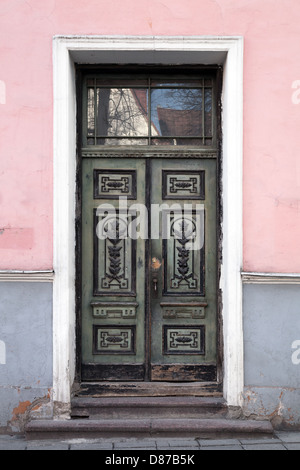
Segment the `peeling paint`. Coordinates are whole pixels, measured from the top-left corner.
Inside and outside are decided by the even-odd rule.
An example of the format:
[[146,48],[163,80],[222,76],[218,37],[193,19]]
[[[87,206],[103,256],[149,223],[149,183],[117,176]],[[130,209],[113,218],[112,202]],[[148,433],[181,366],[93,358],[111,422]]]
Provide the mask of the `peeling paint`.
[[15,407],[12,412],[12,416],[11,421],[7,423],[9,428],[14,432],[24,432],[24,428],[27,422],[32,419],[53,419],[53,404],[50,398],[51,393],[49,388],[47,395],[42,397],[34,399],[33,401],[28,400],[24,401],[19,401],[19,405]]
[[30,401],[27,401],[23,402],[19,402],[19,406],[13,409],[13,414],[12,421],[16,421],[20,416],[25,414],[30,406],[31,406],[31,402]]

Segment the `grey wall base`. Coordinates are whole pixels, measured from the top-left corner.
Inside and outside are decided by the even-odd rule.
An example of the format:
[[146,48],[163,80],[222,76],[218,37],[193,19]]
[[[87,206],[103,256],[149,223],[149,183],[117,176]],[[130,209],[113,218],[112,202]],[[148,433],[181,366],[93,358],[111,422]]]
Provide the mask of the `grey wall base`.
[[[244,359],[245,367],[244,414],[249,417],[258,416],[272,419],[274,424],[279,427],[300,427],[300,364],[293,362],[293,343],[300,338],[300,285],[269,285],[247,284],[244,287]],[[52,324],[52,283],[16,282],[0,282],[0,291],[0,432],[7,429],[14,432],[18,432],[28,417],[52,418],[51,402],[52,384],[53,331]],[[3,343],[5,347],[5,361],[3,354]]]
[[1,282],[0,287],[0,339],[1,343],[0,366],[0,429],[6,429],[17,432],[21,429],[24,422],[30,413],[44,416],[51,415],[50,400],[52,389],[52,283],[16,282]]
[[243,310],[244,332],[245,397],[244,411],[246,415],[256,415],[270,417],[276,427],[300,427],[300,364],[296,363],[294,358],[297,351],[292,347],[296,340],[300,342],[300,285],[264,285],[250,284],[244,286],[244,306]]

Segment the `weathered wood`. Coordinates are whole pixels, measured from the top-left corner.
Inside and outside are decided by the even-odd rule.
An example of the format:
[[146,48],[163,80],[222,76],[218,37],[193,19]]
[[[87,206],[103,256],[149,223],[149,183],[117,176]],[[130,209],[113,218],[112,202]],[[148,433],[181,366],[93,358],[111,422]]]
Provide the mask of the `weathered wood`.
[[87,381],[101,380],[104,381],[108,380],[109,381],[139,381],[144,380],[145,370],[144,364],[98,364],[82,364],[82,380]]
[[151,376],[153,381],[173,381],[178,382],[185,381],[188,376],[188,381],[208,382],[212,382],[216,381],[217,377],[217,370],[216,366],[212,365],[178,364],[164,364],[160,365],[152,365],[151,370]]
[[84,396],[97,397],[139,397],[161,397],[165,396],[170,397],[174,396],[183,397],[192,396],[197,397],[206,397],[210,396],[219,397],[223,396],[221,384],[217,383],[174,383],[152,382],[127,383],[121,382],[102,382],[86,383],[82,382],[80,389],[75,395],[80,397]]

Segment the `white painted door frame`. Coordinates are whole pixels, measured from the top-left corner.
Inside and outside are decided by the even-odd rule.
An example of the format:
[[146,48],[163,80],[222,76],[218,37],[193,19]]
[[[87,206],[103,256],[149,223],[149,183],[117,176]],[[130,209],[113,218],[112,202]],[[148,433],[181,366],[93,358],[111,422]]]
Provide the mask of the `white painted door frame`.
[[242,308],[242,283],[241,279],[242,259],[242,178],[243,156],[243,37],[209,37],[195,36],[189,37],[111,36],[54,36],[53,41],[54,98],[54,271],[53,302],[53,399],[58,418],[69,417],[71,389],[75,375],[76,352],[75,347],[76,322],[75,313],[75,204],[76,182],[76,109],[75,72],[74,62],[79,57],[81,61],[98,63],[113,59],[125,63],[147,60],[148,63],[154,63],[171,53],[182,64],[190,62],[193,56],[199,64],[214,63],[215,58],[224,53],[224,67],[222,101],[223,165],[222,178],[223,218],[222,227],[223,237],[221,279],[223,298],[224,388],[224,396],[229,406],[241,406],[244,379]]

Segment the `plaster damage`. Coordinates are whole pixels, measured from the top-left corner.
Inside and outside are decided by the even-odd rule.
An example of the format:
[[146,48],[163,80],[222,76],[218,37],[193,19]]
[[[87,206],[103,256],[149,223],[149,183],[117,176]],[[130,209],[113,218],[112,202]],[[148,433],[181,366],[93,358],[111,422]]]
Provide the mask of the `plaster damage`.
[[259,387],[246,387],[244,394],[244,400],[243,413],[245,418],[256,419],[266,419],[270,420],[274,428],[279,430],[300,429],[300,411],[298,406],[300,398],[300,389],[288,388],[281,389],[277,387],[269,387],[263,389]]
[[[25,425],[29,420],[36,419],[53,419],[52,390],[49,388],[44,396],[36,398],[37,394],[37,390],[27,388],[26,390],[21,387],[15,387],[11,389],[10,394],[11,411],[8,410],[10,414],[10,418],[7,422],[6,431],[8,432],[19,433],[23,434]],[[20,400],[18,397],[26,398],[26,396],[29,398],[25,400]]]

